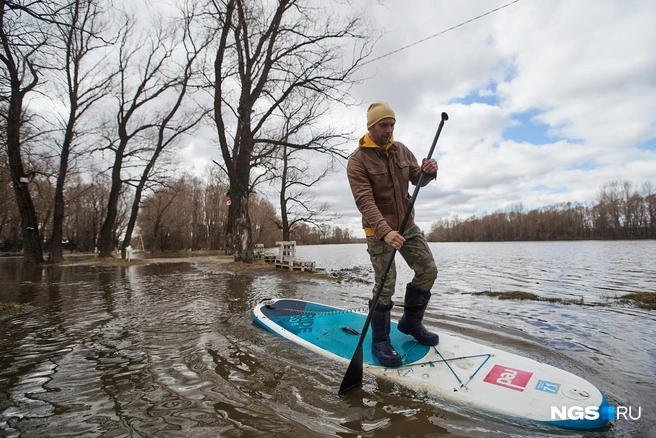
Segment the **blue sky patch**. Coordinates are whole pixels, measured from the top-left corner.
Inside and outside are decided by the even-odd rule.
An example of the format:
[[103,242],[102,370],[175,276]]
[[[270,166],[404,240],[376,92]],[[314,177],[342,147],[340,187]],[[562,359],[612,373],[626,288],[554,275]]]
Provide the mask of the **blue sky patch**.
[[644,143],[640,144],[636,146],[638,149],[645,150],[656,151],[656,139],[652,139]]
[[541,123],[532,118],[538,114],[537,110],[533,110],[514,115],[513,120],[519,123],[506,129],[503,134],[503,138],[520,143],[525,142],[537,145],[541,145],[551,143],[556,139],[548,133],[549,126]]
[[567,170],[579,170],[588,171],[596,169],[599,166],[591,160],[586,160],[586,161],[579,163],[569,167]]
[[450,103],[458,103],[466,105],[470,105],[475,103],[479,103],[486,104],[492,106],[498,106],[500,102],[495,92],[491,91],[481,94],[481,90],[477,90],[462,98],[455,99]]
[[548,194],[554,194],[563,193],[567,192],[567,187],[563,186],[558,187],[554,187],[545,185],[537,185],[539,186],[535,186],[530,189],[532,191],[546,191],[550,193]]

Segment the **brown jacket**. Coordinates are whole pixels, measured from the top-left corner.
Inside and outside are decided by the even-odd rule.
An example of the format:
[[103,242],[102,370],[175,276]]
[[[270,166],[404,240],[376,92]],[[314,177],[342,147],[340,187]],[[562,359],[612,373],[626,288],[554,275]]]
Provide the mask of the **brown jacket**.
[[[379,147],[364,147],[361,140],[360,146],[349,158],[347,168],[347,174],[356,205],[362,215],[363,229],[372,228],[376,240],[381,240],[388,233],[393,230],[398,231],[412,196],[408,193],[409,183],[417,184],[421,172],[421,168],[412,152],[403,144],[395,141],[386,151]],[[428,184],[436,175],[425,175],[422,186]],[[413,223],[414,215],[413,211],[407,224],[408,227]]]

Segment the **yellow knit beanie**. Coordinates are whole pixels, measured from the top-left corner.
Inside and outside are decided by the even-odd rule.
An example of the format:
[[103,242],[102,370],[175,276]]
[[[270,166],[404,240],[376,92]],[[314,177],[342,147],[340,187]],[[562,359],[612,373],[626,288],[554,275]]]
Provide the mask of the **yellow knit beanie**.
[[395,119],[395,114],[394,112],[387,102],[382,101],[378,101],[371,104],[367,111],[367,127],[368,129],[384,118],[391,118]]

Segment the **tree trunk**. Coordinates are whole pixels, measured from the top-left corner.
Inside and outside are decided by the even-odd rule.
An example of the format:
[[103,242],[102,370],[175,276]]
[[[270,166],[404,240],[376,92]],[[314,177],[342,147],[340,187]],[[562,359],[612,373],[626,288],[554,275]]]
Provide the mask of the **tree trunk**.
[[127,143],[126,141],[122,141],[116,152],[115,160],[112,171],[111,188],[108,200],[107,209],[107,215],[101,229],[99,240],[99,257],[104,258],[111,257],[114,249],[114,243],[115,237],[114,233],[115,223],[118,213],[118,205],[122,183],[120,175],[123,162],[124,153]]
[[118,201],[120,193],[121,181],[114,181],[113,179],[108,201],[107,214],[102,226],[99,238],[99,257],[104,258],[112,257],[112,255],[114,248],[114,230],[115,222],[118,212]]
[[137,185],[131,209],[131,212],[123,241],[121,245],[121,258],[124,259],[126,258],[126,248],[130,245],[132,234],[134,230],[139,212],[139,208],[143,191],[143,188],[147,179],[147,175],[150,171],[146,171],[139,184]]
[[21,219],[22,240],[25,260],[30,263],[44,263],[42,246],[35,207],[28,186],[29,180],[25,174],[21,156],[20,133],[22,121],[22,93],[13,87],[8,110],[7,127],[7,148],[9,165],[11,173],[12,182]]
[[281,215],[281,220],[283,236],[283,241],[290,241],[290,233],[288,216],[287,211],[286,189],[287,179],[288,161],[287,150],[287,146],[283,146],[283,152],[282,157],[283,163],[283,167],[281,175],[280,203]]
[[[286,207],[286,203],[281,202],[281,218],[283,237],[282,235],[283,241],[290,241],[290,230],[289,223],[287,215]],[[281,196],[282,198],[282,193]]]
[[240,208],[231,208],[229,213],[228,222],[227,246],[232,249],[235,261],[240,261],[248,263],[252,263],[254,259],[253,243],[251,226],[248,211],[248,203],[246,199],[241,199],[237,202],[233,201],[233,205],[238,203]]
[[49,263],[55,264],[63,262],[63,250],[62,246],[63,234],[63,225],[65,214],[65,208],[64,189],[68,168],[68,163],[70,154],[70,150],[74,135],[73,131],[76,121],[74,114],[77,110],[77,106],[73,104],[72,108],[60,156],[60,164],[56,186],[54,201],[53,222],[53,227],[51,235],[49,258]]
[[254,257],[252,231],[248,209],[249,191],[249,182],[250,168],[248,160],[245,162],[247,171],[233,172],[230,176],[230,187],[229,194],[231,201],[229,208],[226,235],[226,248],[229,254],[234,254],[234,261],[239,261],[250,263],[254,262]]
[[[65,210],[63,189],[65,176],[63,178],[61,165],[57,182],[54,201],[53,222],[53,227],[51,235],[49,258],[49,263],[54,264],[63,262],[63,249],[62,245],[63,235],[63,225]],[[62,155],[62,163],[64,159]],[[66,170],[63,171],[65,175]]]

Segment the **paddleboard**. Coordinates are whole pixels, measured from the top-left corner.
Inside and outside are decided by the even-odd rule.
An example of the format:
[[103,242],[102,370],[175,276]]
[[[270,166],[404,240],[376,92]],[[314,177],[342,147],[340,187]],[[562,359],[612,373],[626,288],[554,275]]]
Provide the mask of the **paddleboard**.
[[[593,429],[605,426],[608,422],[603,414],[606,399],[593,384],[569,372],[535,360],[441,332],[439,346],[431,347],[419,344],[410,336],[402,334],[392,321],[390,334],[391,342],[403,359],[402,367],[388,368],[380,365],[371,352],[371,329],[367,333],[363,346],[363,370],[375,376],[395,382],[413,390],[425,392],[451,402],[482,410],[497,415],[573,429]],[[270,331],[325,357],[348,364],[354,355],[367,314],[307,301],[291,299],[272,299],[263,301],[254,308],[253,317],[257,323]]]

